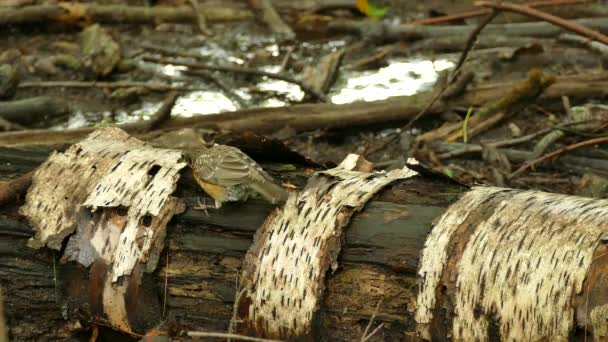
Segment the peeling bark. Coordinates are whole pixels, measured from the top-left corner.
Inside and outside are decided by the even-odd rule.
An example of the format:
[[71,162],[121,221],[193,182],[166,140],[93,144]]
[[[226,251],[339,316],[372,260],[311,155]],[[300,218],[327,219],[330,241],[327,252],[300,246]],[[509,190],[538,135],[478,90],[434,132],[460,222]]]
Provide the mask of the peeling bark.
[[342,166],[316,174],[303,190],[297,194],[292,194],[284,207],[271,214],[257,234],[253,244],[245,258],[239,292],[244,291],[237,304],[240,319],[244,321],[244,331],[257,336],[285,339],[310,335],[320,301],[324,293],[326,274],[330,268],[334,273],[338,267],[337,258],[341,249],[341,237],[343,228],[347,226],[353,213],[361,209],[372,195],[383,187],[396,180],[411,177],[417,174],[410,170],[396,170],[386,173],[372,173],[349,171]]
[[[326,275],[324,295],[318,299],[319,311],[311,325],[311,333],[317,340],[348,341],[360,339],[378,301],[384,299],[374,324],[384,323],[382,330],[371,340],[416,340],[415,310],[423,307],[417,299],[426,298],[433,338],[442,339],[449,335],[466,339],[464,334],[480,332],[482,339],[521,332],[532,333],[535,321],[528,318],[526,329],[516,330],[520,313],[500,312],[500,316],[516,320],[506,329],[495,314],[500,307],[484,301],[503,295],[507,303],[518,303],[522,312],[534,312],[533,300],[517,300],[537,292],[524,289],[548,274],[564,282],[552,289],[545,283],[539,291],[557,296],[535,296],[540,300],[556,298],[542,314],[559,320],[560,325],[546,324],[551,330],[537,330],[558,338],[563,335],[562,324],[569,326],[568,335],[574,340],[583,340],[585,330],[600,338],[606,331],[605,321],[608,295],[608,261],[601,224],[606,201],[507,189],[477,188],[458,199],[467,189],[433,176],[419,175],[395,182],[374,195],[361,212],[354,214],[344,234],[344,243],[335,273]],[[261,201],[253,200],[245,203],[231,203],[208,214],[190,210],[172,219],[168,224],[166,244],[154,273],[146,274],[141,266],[135,269],[128,281],[116,283],[114,289],[124,296],[104,295],[103,289],[108,279],[106,265],[95,262],[88,269],[76,261],[60,261],[60,255],[47,249],[34,250],[25,245],[33,230],[15,216],[16,207],[3,207],[0,213],[0,282],[6,293],[6,311],[11,338],[15,340],[42,340],[65,339],[90,327],[91,322],[114,325],[125,317],[130,327],[139,332],[160,321],[170,322],[160,330],[182,331],[188,330],[227,331],[236,292],[236,280],[255,233],[275,207]],[[11,161],[11,171],[28,172],[42,157],[44,150],[4,149],[0,161]],[[191,206],[200,191],[186,171],[175,195]],[[530,270],[540,254],[558,266],[545,267],[535,273]],[[427,241],[420,270],[427,270],[419,291],[416,281],[420,252]],[[118,224],[120,207],[112,211],[95,212]],[[125,301],[109,313],[107,298],[121,298]],[[471,328],[461,322],[464,331],[454,334],[454,319],[472,322]],[[494,227],[495,219],[515,215],[513,221],[501,221],[499,232]],[[505,289],[503,282],[517,284],[517,297]],[[162,318],[163,295],[167,281],[166,316]],[[572,256],[551,261],[552,251]],[[539,232],[543,230],[556,229],[553,239]],[[431,255],[441,267],[430,266],[425,260]],[[509,250],[518,249],[521,240],[523,253],[509,255]],[[585,259],[581,268],[575,254],[580,252]],[[431,225],[445,212],[431,234]],[[487,281],[494,271],[498,273],[496,281]],[[99,291],[89,291],[91,284],[98,284]],[[477,275],[487,279],[480,287]],[[90,305],[89,312],[83,310],[82,302]],[[576,241],[588,242],[585,248]],[[446,212],[446,206],[457,203]]]

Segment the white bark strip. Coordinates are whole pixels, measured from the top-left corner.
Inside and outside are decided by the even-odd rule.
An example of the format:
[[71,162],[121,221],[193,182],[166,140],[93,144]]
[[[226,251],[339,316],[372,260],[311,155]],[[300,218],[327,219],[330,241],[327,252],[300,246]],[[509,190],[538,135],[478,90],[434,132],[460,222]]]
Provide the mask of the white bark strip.
[[337,258],[341,245],[340,237],[353,212],[361,209],[374,194],[388,184],[396,180],[413,176],[417,173],[408,169],[396,170],[386,173],[364,173],[338,168],[319,173],[313,177],[306,188],[300,193],[291,195],[284,208],[269,217],[257,234],[254,242],[245,260],[242,285],[247,289],[242,300],[234,305],[247,305],[248,317],[242,317],[248,329],[257,331],[261,335],[277,338],[289,338],[308,334],[311,328],[311,324],[323,292],[325,275],[330,266],[334,271],[337,267]]
[[[175,211],[176,201],[171,195],[175,190],[180,170],[187,165],[178,161],[182,158],[181,151],[151,148],[117,128],[103,128],[94,132],[84,140],[72,146],[64,153],[55,153],[35,172],[33,182],[21,211],[37,229],[36,236],[29,245],[40,248],[46,244],[53,248],[60,249],[63,239],[78,227],[77,233],[69,239],[65,256],[69,259],[78,261],[87,267],[99,258],[112,265],[111,277],[114,282],[121,276],[130,274],[137,262],[147,262],[151,253],[156,256],[157,251],[150,251],[155,242],[161,244],[165,234],[164,227]],[[115,208],[124,207],[125,214],[121,215],[109,211],[95,217],[87,208],[91,208],[93,212],[98,208]],[[149,268],[155,268],[156,259]]]
[[[479,187],[468,192],[446,212],[429,237],[422,255],[420,273],[423,280],[419,291],[416,321],[423,325],[430,323],[436,305],[434,296],[447,261],[446,250],[452,234],[470,213],[482,213],[468,242],[457,265],[453,326],[452,333],[455,340],[472,341],[488,341],[488,326],[491,319],[498,322],[501,339],[506,341],[539,340],[566,341],[573,328],[574,312],[571,302],[574,295],[581,294],[583,281],[591,263],[594,251],[607,237],[608,201],[538,192]],[[491,204],[491,197],[500,198],[495,203]],[[499,197],[494,196],[499,192],[505,192]]]
[[36,236],[30,240],[29,245],[33,248],[40,248],[44,246],[59,250],[64,238],[74,232],[80,213],[81,206],[97,184],[100,178],[110,170],[115,160],[123,155],[130,149],[142,146],[143,142],[132,138],[123,131],[118,129],[102,128],[92,133],[84,140],[73,145],[63,153],[53,153],[35,172],[32,179],[32,184],[27,194],[25,204],[20,209],[20,214],[25,215],[36,230]]

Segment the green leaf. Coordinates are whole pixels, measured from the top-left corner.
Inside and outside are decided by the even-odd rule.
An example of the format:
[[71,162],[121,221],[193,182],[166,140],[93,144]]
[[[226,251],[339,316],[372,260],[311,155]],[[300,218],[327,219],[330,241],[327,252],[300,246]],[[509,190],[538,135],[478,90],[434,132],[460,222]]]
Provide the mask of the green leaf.
[[357,0],[356,7],[364,14],[369,17],[376,18],[383,18],[387,10],[387,8],[379,7],[369,4],[369,0]]

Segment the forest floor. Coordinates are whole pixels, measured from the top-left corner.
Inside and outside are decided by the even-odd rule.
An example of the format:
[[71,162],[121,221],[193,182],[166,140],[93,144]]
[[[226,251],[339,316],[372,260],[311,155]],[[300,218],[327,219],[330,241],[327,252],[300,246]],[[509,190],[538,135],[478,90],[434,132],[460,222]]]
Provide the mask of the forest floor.
[[[208,71],[203,75],[189,73],[187,67],[168,63],[172,60],[249,69],[285,75],[305,83],[322,73],[320,63],[324,56],[339,56],[335,75],[327,75],[326,101],[337,104],[381,100],[386,98],[441,90],[464,50],[464,44],[447,44],[431,40],[395,40],[387,33],[354,34],[330,27],[338,21],[351,21],[362,27],[368,22],[383,23],[387,27],[476,8],[467,1],[431,1],[422,3],[407,1],[375,1],[374,6],[388,9],[383,19],[368,18],[355,8],[356,0],[339,2],[337,8],[318,6],[333,1],[274,2],[276,8],[297,33],[296,39],[280,40],[261,21],[252,19],[207,23],[212,35],[202,35],[192,22],[120,23],[101,23],[101,31],[88,38],[83,32],[95,19],[76,25],[53,21],[7,25],[0,41],[0,65],[9,64],[20,74],[20,84],[11,101],[47,96],[66,104],[68,109],[29,121],[23,126],[56,130],[134,122],[149,118],[161,105],[169,89],[155,89],[145,84],[162,84],[178,90],[179,96],[171,112],[172,117],[189,117],[259,107],[275,107],[319,102],[294,83],[244,72]],[[596,144],[557,153],[571,158],[546,159],[539,163],[529,162],[564,146],[605,136],[608,111],[597,91],[587,94],[573,91],[571,96],[540,98],[535,95],[522,103],[501,109],[487,125],[468,127],[468,112],[475,113],[484,107],[449,106],[438,115],[424,115],[415,122],[382,122],[365,126],[299,132],[285,125],[267,134],[322,165],[336,164],[349,153],[361,153],[381,170],[402,167],[409,156],[414,156],[429,167],[468,184],[487,184],[602,197],[608,192],[608,167],[604,161],[608,151]],[[509,81],[522,82],[534,68],[551,77],[603,75],[607,54],[554,37],[538,38],[533,34],[528,38],[508,36],[489,37],[493,42],[474,45],[460,70],[474,75],[463,90]],[[423,135],[449,124],[469,132],[466,137],[419,139]],[[589,1],[585,4],[549,7],[556,14],[566,13],[573,18],[586,17],[585,7],[599,5]],[[224,6],[238,13],[248,11],[247,2],[201,2],[202,11]],[[501,13],[491,23],[500,25],[535,20],[510,13]],[[83,47],[88,39],[96,54],[106,54],[105,65],[95,66]],[[442,25],[477,25],[485,16],[448,22]],[[99,82],[139,82],[131,87],[100,87]],[[232,133],[206,130],[204,139],[211,140]],[[187,1],[164,1],[150,6],[185,6]],[[18,10],[23,4],[36,5],[35,1],[15,1],[15,7],[0,8]],[[145,6],[143,1],[121,1],[124,6]],[[99,0],[95,4],[108,5],[118,2]],[[80,9],[72,4],[70,16]],[[70,87],[55,82],[73,82]],[[568,123],[588,120],[577,126]],[[526,136],[515,144],[509,141]],[[505,95],[515,91],[504,88]]]

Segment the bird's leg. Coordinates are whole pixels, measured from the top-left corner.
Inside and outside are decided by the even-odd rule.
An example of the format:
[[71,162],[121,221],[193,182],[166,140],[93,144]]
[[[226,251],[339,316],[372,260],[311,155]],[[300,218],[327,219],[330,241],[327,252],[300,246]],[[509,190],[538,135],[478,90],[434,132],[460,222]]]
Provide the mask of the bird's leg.
[[207,209],[216,207],[212,205],[207,205],[205,200],[204,197],[202,203],[200,196],[197,200],[197,206],[194,206],[193,209],[196,210],[200,210],[204,211],[207,216],[209,216]]

